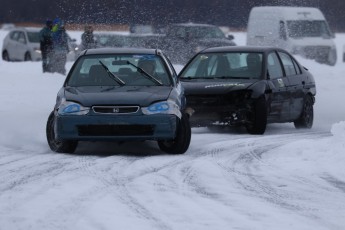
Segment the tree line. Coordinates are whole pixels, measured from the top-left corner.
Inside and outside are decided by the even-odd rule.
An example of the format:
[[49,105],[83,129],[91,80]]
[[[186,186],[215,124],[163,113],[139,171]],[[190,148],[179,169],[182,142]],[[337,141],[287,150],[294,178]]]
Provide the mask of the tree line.
[[246,28],[249,14],[252,7],[257,6],[274,6],[278,5],[285,6],[303,6],[316,7],[321,9],[325,15],[333,31],[345,31],[345,21],[344,19],[345,1],[341,0],[211,0],[108,0],[101,0],[97,1],[91,0],[60,0],[56,1],[36,0],[18,0],[14,1],[5,1],[1,3],[0,14],[0,23],[18,23],[23,22],[42,23],[47,19],[52,19],[58,17],[66,21],[66,23],[119,24],[148,24],[160,26],[164,26],[170,23],[189,22],[214,24],[220,26],[227,26],[233,28]]

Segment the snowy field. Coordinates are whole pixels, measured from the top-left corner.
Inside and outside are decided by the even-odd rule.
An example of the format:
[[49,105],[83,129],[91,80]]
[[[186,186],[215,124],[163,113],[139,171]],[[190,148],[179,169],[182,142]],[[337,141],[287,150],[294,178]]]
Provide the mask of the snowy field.
[[[345,230],[345,102],[345,65],[342,61],[341,55],[345,34],[336,34],[338,53],[338,63],[333,67],[296,57],[315,76],[317,87],[314,127],[310,130],[296,130],[292,124],[270,124],[263,136],[248,135],[244,130],[227,129],[217,133],[204,128],[193,128],[190,148],[185,155],[177,156],[162,154],[154,142],[119,144],[113,143],[81,143],[75,154],[58,154],[51,151],[46,143],[45,130],[46,120],[55,103],[56,94],[66,77],[58,74],[42,73],[40,62],[17,63],[0,61],[0,230],[7,230],[77,230],[101,229],[108,230],[134,229],[149,230],[156,229],[227,230],[231,229],[244,230]],[[233,33],[237,45],[246,45],[246,33]],[[71,36],[79,41],[81,32],[70,32]],[[0,31],[0,48],[7,31]],[[72,63],[68,62],[65,68],[70,69]],[[181,66],[176,66],[177,71],[181,70]]]

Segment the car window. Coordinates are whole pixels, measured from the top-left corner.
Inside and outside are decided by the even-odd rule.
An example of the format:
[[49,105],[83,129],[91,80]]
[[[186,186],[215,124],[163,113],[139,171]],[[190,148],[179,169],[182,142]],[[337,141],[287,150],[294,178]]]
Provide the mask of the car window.
[[278,52],[281,59],[281,61],[282,61],[286,76],[290,76],[298,74],[297,73],[295,67],[291,58],[288,54],[282,52]]
[[197,78],[252,78],[260,78],[262,74],[262,61],[263,53],[233,52],[229,52],[227,53],[214,53],[200,54],[195,57],[192,61],[183,71],[180,76],[182,78],[190,78],[188,79]]
[[26,42],[26,40],[24,32],[19,32],[18,38],[18,42],[25,44]]
[[271,79],[275,79],[283,77],[283,73],[277,54],[274,52],[273,52],[269,54],[267,58],[267,66],[268,74],[270,78]]
[[10,35],[11,40],[18,41],[19,35],[19,31],[12,31]]
[[111,86],[118,85],[106,71],[100,62],[101,61],[109,70],[112,73],[123,81],[126,85],[137,86],[151,86],[156,85],[154,81],[139,71],[135,66],[142,68],[145,71],[156,79],[163,83],[163,85],[172,85],[172,77],[170,73],[166,68],[161,57],[156,55],[142,54],[116,54],[114,55],[91,55],[80,58],[73,69],[67,81],[67,85],[72,86]]
[[39,32],[27,32],[28,39],[30,43],[39,43],[40,41],[39,36]]
[[298,74],[302,74],[302,72],[299,66],[296,61],[292,58],[292,61],[294,65],[295,69],[297,73]]

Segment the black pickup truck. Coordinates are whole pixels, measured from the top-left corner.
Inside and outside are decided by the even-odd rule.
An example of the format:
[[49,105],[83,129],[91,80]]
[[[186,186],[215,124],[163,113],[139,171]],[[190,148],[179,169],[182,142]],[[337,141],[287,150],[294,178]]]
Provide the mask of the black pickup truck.
[[210,25],[206,24],[184,23],[178,24],[170,24],[166,29],[164,34],[159,34],[148,37],[150,39],[146,43],[149,48],[158,48],[164,51],[164,52],[170,59],[174,64],[186,64],[186,62],[198,52],[206,48],[221,46],[234,46],[236,45],[233,40],[235,38],[230,34],[227,38],[218,26]]

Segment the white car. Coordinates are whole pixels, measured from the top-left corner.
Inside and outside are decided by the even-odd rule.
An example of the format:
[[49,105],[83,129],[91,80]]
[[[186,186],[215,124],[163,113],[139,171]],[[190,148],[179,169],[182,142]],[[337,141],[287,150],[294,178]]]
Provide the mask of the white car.
[[8,61],[37,61],[41,60],[41,54],[39,38],[39,34],[40,28],[15,28],[10,31],[4,39],[3,43],[2,52],[2,59]]

